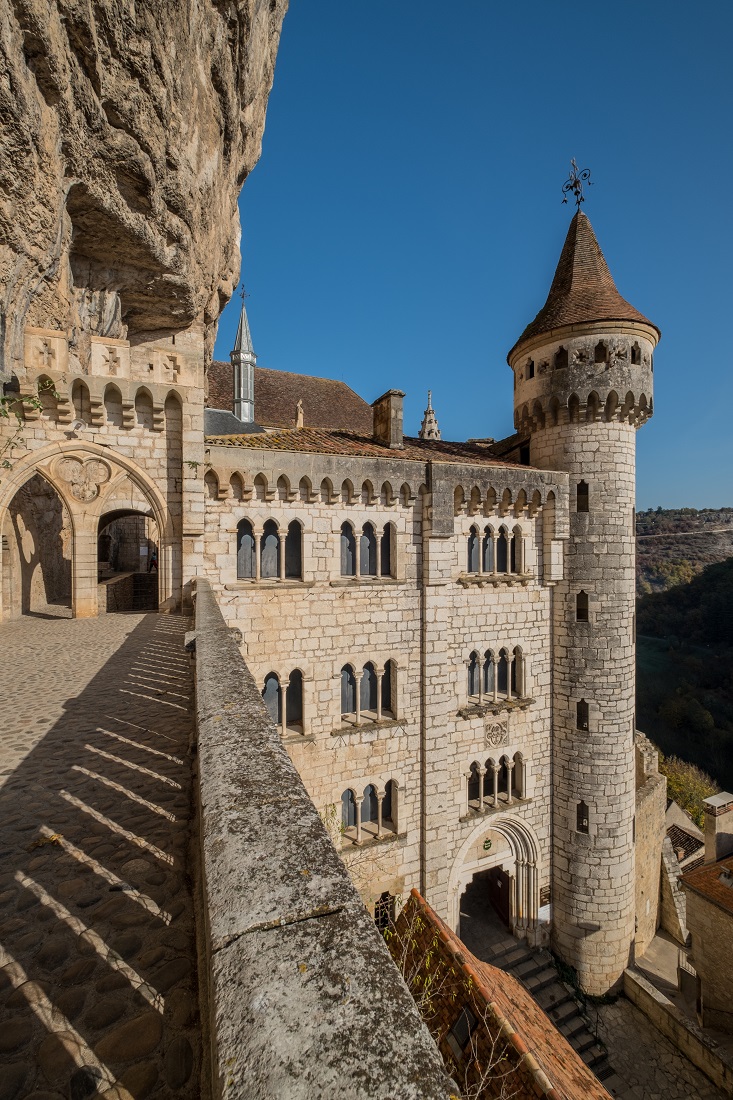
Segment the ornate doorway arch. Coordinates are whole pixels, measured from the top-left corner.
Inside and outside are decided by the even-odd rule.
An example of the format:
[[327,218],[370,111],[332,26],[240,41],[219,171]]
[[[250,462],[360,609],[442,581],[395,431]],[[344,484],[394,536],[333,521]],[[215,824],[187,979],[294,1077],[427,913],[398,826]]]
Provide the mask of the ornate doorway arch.
[[[461,895],[476,874],[490,869],[507,858],[507,852],[513,865],[511,876],[512,883],[509,914],[511,926],[516,936],[526,937],[530,943],[537,942],[539,933],[539,882],[538,877],[539,845],[536,835],[530,825],[517,814],[499,813],[479,822],[466,839],[455,857],[449,880],[449,917],[451,926],[459,932]],[[496,848],[490,833],[498,834],[505,844]],[[483,846],[489,839],[492,843],[487,847]]]
[[44,477],[60,496],[71,517],[73,534],[72,563],[72,608],[75,617],[94,617],[97,613],[97,538],[99,517],[129,497],[142,501],[155,519],[160,539],[158,557],[160,608],[170,611],[180,604],[181,582],[181,547],[166,500],[156,484],[138,465],[126,456],[92,442],[75,440],[50,445],[19,460],[0,484],[0,527],[11,501],[19,489],[37,473]]

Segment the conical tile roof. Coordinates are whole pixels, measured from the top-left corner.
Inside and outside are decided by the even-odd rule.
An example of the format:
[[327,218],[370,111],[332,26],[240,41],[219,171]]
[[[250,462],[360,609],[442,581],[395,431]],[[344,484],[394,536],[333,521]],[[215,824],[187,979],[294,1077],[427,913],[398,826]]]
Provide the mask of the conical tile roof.
[[578,211],[571,221],[547,300],[535,318],[526,328],[510,353],[510,357],[518,346],[527,340],[565,326],[611,320],[639,322],[650,326],[659,332],[658,328],[621,296],[617,289],[588,218],[582,211]]

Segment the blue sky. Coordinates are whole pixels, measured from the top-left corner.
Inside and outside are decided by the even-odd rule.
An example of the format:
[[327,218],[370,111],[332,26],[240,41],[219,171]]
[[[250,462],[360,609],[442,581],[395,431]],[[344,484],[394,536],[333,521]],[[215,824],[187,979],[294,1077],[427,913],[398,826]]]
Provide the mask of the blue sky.
[[[502,437],[512,432],[512,380],[505,354],[544,302],[573,209],[560,203],[572,155],[594,180],[585,205],[620,292],[663,330],[655,362],[655,417],[638,435],[638,506],[733,506],[731,427],[733,372],[727,332],[733,299],[732,118],[733,112],[733,5],[715,0],[692,6],[678,0],[569,4],[540,0],[501,5],[490,0],[291,0],[281,42],[260,162],[246,182],[241,197],[243,267],[253,341],[262,366],[343,379],[370,402],[390,386],[405,389],[405,430],[416,435],[430,386],[444,438]],[[239,303],[235,296],[221,320],[215,356],[226,359],[234,337]]]

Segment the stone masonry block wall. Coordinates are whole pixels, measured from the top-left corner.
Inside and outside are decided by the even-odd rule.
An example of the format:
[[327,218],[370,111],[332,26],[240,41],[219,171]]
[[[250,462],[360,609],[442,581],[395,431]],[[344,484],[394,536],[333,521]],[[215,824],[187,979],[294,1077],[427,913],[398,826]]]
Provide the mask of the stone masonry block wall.
[[643,954],[651,942],[660,923],[660,875],[662,859],[661,855],[665,835],[666,779],[658,770],[658,755],[644,735],[636,732],[637,779],[635,832],[636,902],[636,931],[635,950],[637,957]]
[[214,1095],[241,1100],[260,1095],[296,1100],[343,1095],[358,1100],[386,1096],[399,1100],[447,1100],[451,1090],[439,1053],[356,890],[266,711],[260,693],[221,614],[209,582],[201,577],[196,584],[196,707],[198,738],[201,883]]
[[702,1021],[704,1026],[718,1028],[733,1034],[733,960],[730,949],[733,938],[733,914],[703,897],[691,888],[686,888],[685,892],[687,901],[687,924],[691,937],[690,961],[697,971],[702,987]]

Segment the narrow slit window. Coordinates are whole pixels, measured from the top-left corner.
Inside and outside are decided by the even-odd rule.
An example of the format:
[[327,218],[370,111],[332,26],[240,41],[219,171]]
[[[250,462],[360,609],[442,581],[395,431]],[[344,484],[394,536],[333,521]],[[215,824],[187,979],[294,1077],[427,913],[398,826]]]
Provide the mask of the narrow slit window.
[[576,828],[579,833],[589,834],[589,809],[586,803],[581,800],[577,805]]
[[576,509],[578,513],[589,513],[589,486],[583,479],[577,484],[576,495]]
[[589,622],[589,601],[588,594],[582,590],[576,594],[576,621],[581,622]]
[[576,704],[576,729],[583,731],[589,731],[589,705],[583,698]]

